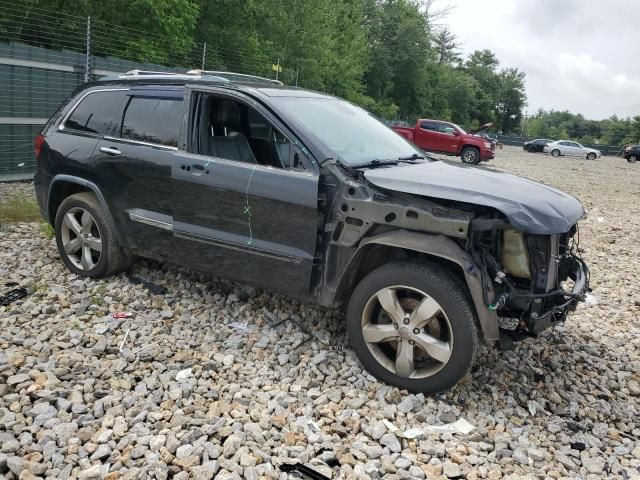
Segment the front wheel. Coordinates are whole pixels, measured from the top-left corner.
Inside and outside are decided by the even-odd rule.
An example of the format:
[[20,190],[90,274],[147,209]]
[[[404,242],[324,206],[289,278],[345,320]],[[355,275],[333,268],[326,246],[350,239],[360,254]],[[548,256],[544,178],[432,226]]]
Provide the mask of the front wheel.
[[466,147],[462,150],[461,154],[462,162],[470,164],[478,164],[480,161],[480,153],[478,149],[473,147]]
[[630,163],[635,163],[637,160],[637,156],[633,155],[632,155],[628,157],[627,160]]
[[553,151],[552,149],[551,155],[554,157],[559,157],[561,153],[558,149],[554,149]]
[[459,283],[441,268],[421,263],[400,262],[385,265],[367,275],[356,287],[349,302],[347,312],[347,328],[352,347],[365,368],[381,381],[413,392],[434,393],[452,388],[466,374],[473,364],[478,346],[478,334],[473,310]]
[[596,158],[596,154],[594,153],[589,153],[586,158],[589,160],[594,160]]

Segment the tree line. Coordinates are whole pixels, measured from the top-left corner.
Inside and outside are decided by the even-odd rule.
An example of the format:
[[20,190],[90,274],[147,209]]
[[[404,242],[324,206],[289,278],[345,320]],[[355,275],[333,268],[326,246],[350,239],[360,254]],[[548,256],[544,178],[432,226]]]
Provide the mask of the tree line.
[[588,144],[622,145],[634,143],[640,143],[640,115],[633,118],[620,118],[614,115],[607,119],[599,120],[587,120],[580,114],[574,114],[567,111],[548,111],[540,110],[526,120],[523,125],[523,133],[530,138],[568,139]]
[[[343,97],[365,107],[383,119],[402,119],[410,122],[422,117],[450,120],[468,128],[493,121],[496,130],[505,133],[520,132],[526,103],[525,74],[517,69],[501,66],[495,54],[488,50],[478,50],[463,59],[456,36],[445,25],[447,9],[438,7],[434,0],[134,0],[14,0],[0,23],[0,39],[8,38],[51,48],[73,48],[69,39],[74,38],[81,52],[85,33],[84,18],[92,16],[92,53],[167,65],[200,67],[199,52],[206,41],[207,49],[203,57],[207,68],[274,76],[273,65],[279,63],[282,68],[278,75],[285,83],[323,91]],[[43,10],[52,10],[47,22],[41,19]]]

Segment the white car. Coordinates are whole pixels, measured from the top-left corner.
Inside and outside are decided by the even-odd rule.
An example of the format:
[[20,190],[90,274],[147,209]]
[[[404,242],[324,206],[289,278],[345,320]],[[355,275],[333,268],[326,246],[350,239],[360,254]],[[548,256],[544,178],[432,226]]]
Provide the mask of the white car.
[[551,142],[545,145],[543,151],[550,154],[555,157],[562,155],[582,157],[591,160],[601,157],[601,151],[585,147],[577,142],[565,140],[558,140],[560,141]]

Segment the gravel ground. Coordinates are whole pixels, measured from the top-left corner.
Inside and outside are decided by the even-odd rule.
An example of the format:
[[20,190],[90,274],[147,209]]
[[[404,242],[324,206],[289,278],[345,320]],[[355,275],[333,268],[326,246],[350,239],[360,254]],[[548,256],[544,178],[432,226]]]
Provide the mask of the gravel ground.
[[[517,346],[513,352],[481,352],[477,367],[452,391],[437,397],[411,395],[377,382],[363,370],[348,348],[341,314],[259,290],[139,259],[130,272],[167,288],[165,295],[156,295],[122,275],[106,280],[82,280],[64,269],[53,243],[36,224],[3,225],[0,231],[0,292],[7,282],[18,282],[32,292],[23,302],[0,308],[0,478],[89,478],[224,479],[289,478],[276,465],[300,459],[332,478],[622,478],[640,478],[640,301],[638,273],[640,262],[640,221],[635,209],[640,193],[640,167],[615,157],[592,161],[533,155],[507,146],[487,168],[513,172],[558,187],[581,198],[590,214],[581,227],[581,245],[592,273],[595,304],[581,305],[565,325]],[[393,434],[384,420],[403,430],[450,423],[463,417],[476,428],[469,434],[429,432],[410,441]],[[30,186],[0,183],[0,197]],[[131,319],[112,319],[110,312],[132,311]],[[311,340],[297,327],[296,323],[313,332]]]

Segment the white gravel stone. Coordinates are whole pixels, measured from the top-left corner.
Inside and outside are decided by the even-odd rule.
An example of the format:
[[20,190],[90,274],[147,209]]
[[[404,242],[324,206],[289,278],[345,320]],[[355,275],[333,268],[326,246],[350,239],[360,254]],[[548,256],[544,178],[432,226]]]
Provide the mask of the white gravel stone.
[[[349,463],[317,466],[335,478],[425,478],[508,478],[635,478],[640,461],[640,449],[633,440],[640,436],[640,323],[640,298],[636,284],[640,263],[640,219],[633,196],[640,184],[640,166],[607,156],[595,162],[527,153],[506,146],[489,165],[471,168],[490,168],[524,175],[559,188],[582,199],[590,214],[580,225],[580,248],[591,269],[592,293],[599,301],[579,305],[566,323],[518,345],[515,353],[481,349],[473,372],[450,392],[432,398],[409,394],[381,383],[365,372],[350,350],[330,350],[294,327],[297,321],[330,345],[348,345],[341,311],[320,308],[265,290],[253,290],[225,280],[143,260],[136,260],[130,272],[169,289],[166,295],[155,295],[121,275],[99,280],[78,278],[63,267],[52,240],[42,234],[38,224],[3,224],[0,228],[0,290],[10,281],[29,288],[28,297],[0,310],[0,472],[13,478],[32,475],[65,480],[93,470],[99,479],[111,471],[119,478],[254,478],[279,479],[283,474],[274,466],[285,461],[333,462],[339,457]],[[470,435],[429,433],[415,440],[402,441],[383,424],[383,418],[402,431],[451,422],[463,417],[477,428]],[[30,184],[0,184],[0,198],[33,190]],[[111,318],[112,311],[132,311],[135,316],[125,321]]]

